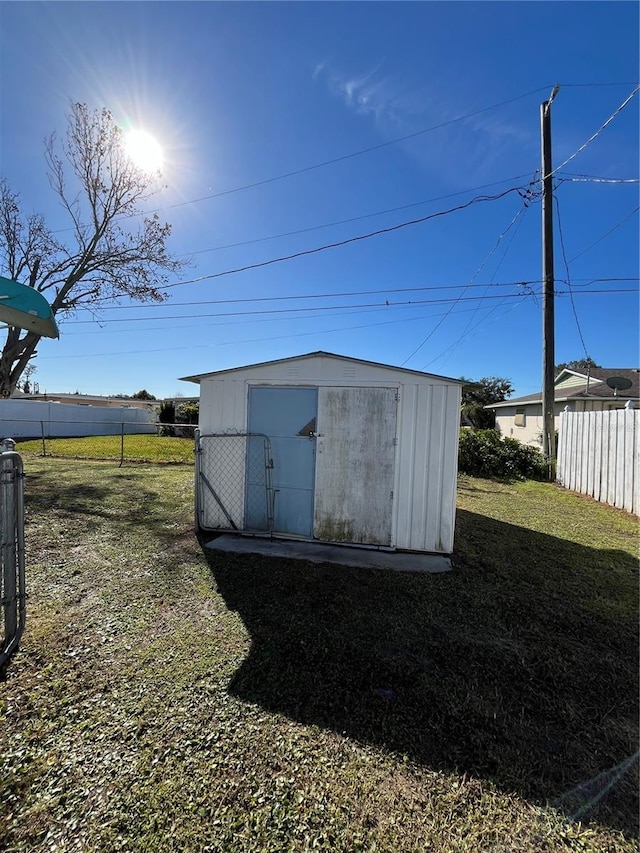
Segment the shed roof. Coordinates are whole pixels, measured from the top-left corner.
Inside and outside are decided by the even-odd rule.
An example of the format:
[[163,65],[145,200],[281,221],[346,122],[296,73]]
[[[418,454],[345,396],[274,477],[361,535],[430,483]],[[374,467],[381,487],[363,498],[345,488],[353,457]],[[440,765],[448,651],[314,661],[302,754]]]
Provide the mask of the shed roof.
[[246,365],[182,377],[180,381],[191,381],[197,383],[204,379],[219,377],[239,371],[258,367],[282,365],[313,358],[319,357],[339,360],[345,362],[389,369],[406,374],[424,377],[432,377],[438,380],[458,385],[463,385],[465,381],[439,375],[383,363],[360,359],[324,351],[316,351],[305,354]]

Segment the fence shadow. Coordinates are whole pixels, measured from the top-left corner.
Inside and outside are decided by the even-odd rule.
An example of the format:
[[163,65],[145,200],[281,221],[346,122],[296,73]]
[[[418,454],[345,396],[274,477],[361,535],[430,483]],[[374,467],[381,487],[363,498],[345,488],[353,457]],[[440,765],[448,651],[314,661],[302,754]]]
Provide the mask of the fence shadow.
[[231,694],[306,724],[318,725],[401,754],[428,767],[468,772],[538,803],[552,802],[570,816],[591,817],[634,836],[638,832],[635,762],[610,772],[636,751],[637,691],[637,631],[634,613],[636,564],[630,553],[597,550],[463,511],[459,512],[459,542],[483,541],[485,548],[501,549],[506,558],[486,564],[458,553],[456,570],[446,575],[415,575],[306,563],[262,557],[220,555],[203,548],[216,583],[229,608],[239,613],[252,637],[250,652],[230,681]]

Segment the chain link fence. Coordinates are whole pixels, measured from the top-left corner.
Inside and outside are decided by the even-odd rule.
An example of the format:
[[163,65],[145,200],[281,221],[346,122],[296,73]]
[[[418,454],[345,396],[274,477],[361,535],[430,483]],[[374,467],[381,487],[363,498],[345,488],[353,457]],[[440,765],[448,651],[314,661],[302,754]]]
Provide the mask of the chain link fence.
[[5,441],[1,444],[0,461],[0,518],[1,536],[0,559],[0,602],[2,610],[3,633],[0,639],[0,675],[2,675],[12,654],[17,650],[24,629],[26,617],[25,559],[24,534],[24,477],[21,456],[12,450],[13,442]]
[[12,419],[5,421],[0,418],[0,438],[14,438],[18,443],[18,448],[23,456],[39,456],[112,461],[121,465],[125,463],[157,463],[194,464],[194,441],[196,426],[184,424],[167,424],[118,421],[23,420]]
[[196,432],[196,518],[198,527],[203,530],[214,531],[236,531],[260,533],[270,533],[273,528],[273,510],[274,494],[271,475],[273,466],[269,436],[261,434],[219,434],[201,435]]

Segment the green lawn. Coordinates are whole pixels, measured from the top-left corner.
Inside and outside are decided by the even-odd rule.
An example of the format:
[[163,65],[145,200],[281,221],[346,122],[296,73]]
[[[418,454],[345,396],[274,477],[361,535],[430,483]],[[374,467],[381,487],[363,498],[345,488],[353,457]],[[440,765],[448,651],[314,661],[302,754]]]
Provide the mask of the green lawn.
[[545,483],[504,484],[461,478],[454,571],[444,575],[416,575],[205,552],[192,532],[192,468],[27,459],[29,608],[27,632],[0,691],[0,836],[7,851],[180,851],[184,853],[266,851],[488,851],[635,851],[637,834],[638,663],[637,519]]
[[189,438],[136,434],[127,435],[95,436],[80,438],[46,438],[45,443],[46,452],[44,455],[42,439],[20,442],[16,448],[24,456],[42,455],[64,458],[98,460],[122,460],[129,462],[194,463],[194,437]]

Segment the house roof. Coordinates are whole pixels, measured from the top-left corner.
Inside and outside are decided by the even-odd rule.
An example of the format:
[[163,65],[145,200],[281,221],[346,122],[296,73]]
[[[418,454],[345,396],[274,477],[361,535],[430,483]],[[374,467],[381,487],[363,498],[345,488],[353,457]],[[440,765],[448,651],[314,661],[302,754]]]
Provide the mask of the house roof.
[[465,384],[462,380],[391,365],[351,357],[324,351],[316,351],[295,356],[219,370],[185,377],[181,377],[181,381],[190,381],[198,383],[203,379],[232,373],[236,371],[265,366],[278,365],[320,357],[335,359],[347,362],[390,369],[412,375],[431,376],[439,380],[459,385]]
[[[555,378],[556,392],[554,396],[556,402],[561,402],[579,399],[614,400],[640,400],[640,368],[591,368],[589,378],[584,371],[565,369]],[[537,393],[509,399],[502,402],[490,404],[484,408],[493,409],[516,405],[541,403],[542,396],[541,391]],[[615,392],[607,383],[607,378],[620,377],[630,380],[631,384],[629,388]],[[556,387],[572,376],[582,381],[567,387]]]

